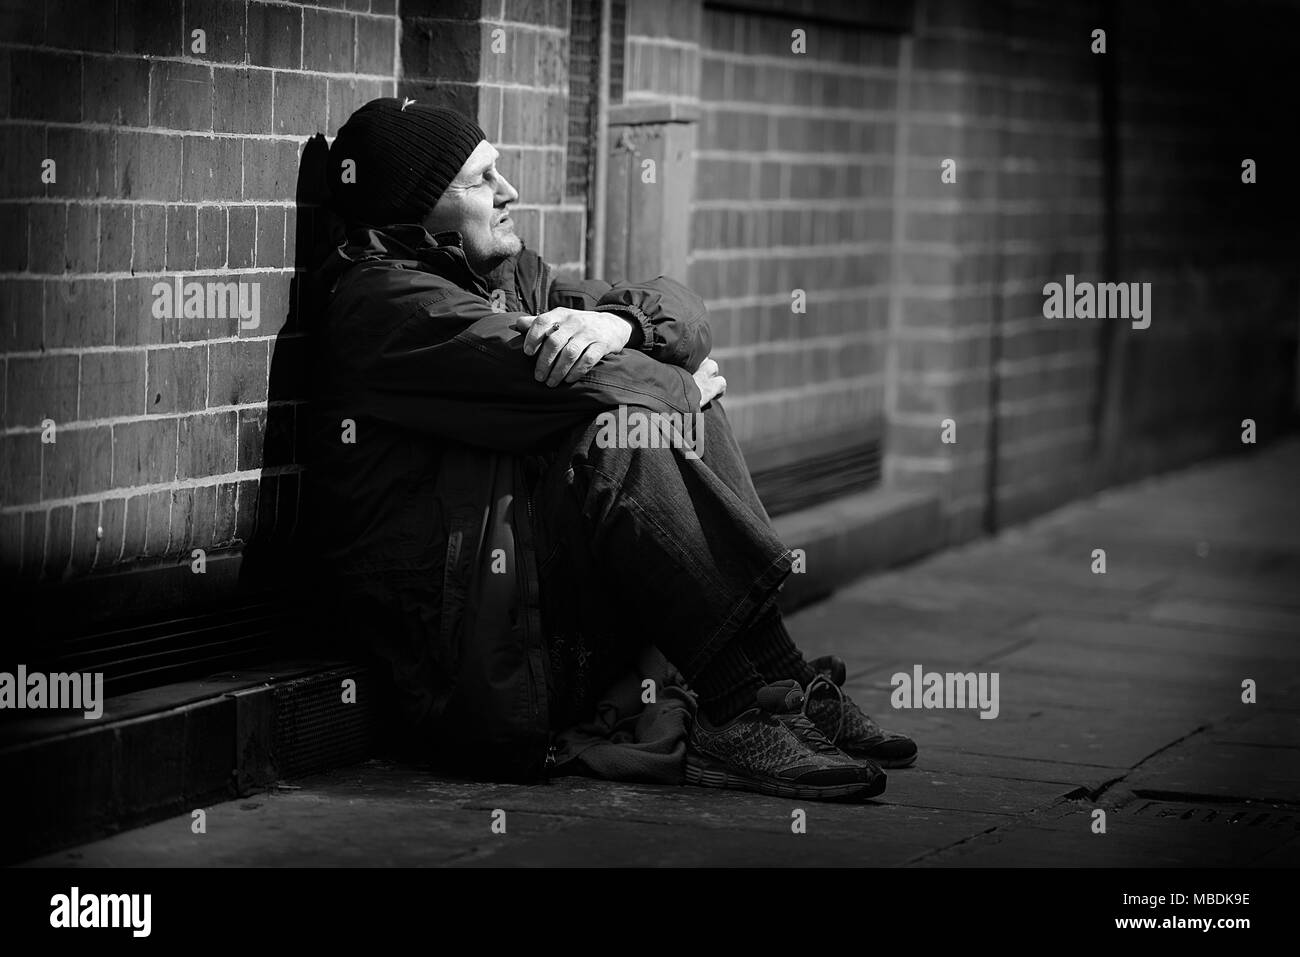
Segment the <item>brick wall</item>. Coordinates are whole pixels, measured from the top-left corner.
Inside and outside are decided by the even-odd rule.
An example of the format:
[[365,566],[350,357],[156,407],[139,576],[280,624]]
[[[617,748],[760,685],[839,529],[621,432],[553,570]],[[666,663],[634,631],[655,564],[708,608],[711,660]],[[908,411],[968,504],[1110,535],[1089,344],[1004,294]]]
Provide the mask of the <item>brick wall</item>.
[[[1186,9],[1168,2],[1119,7],[1118,83],[1119,149],[1124,159],[1118,186],[1118,261],[1125,278],[1152,282],[1157,314],[1149,330],[1129,332],[1119,402],[1125,416],[1115,464],[1117,477],[1131,476],[1226,450],[1241,450],[1241,420],[1255,419],[1263,442],[1280,430],[1294,389],[1295,339],[1300,306],[1300,186],[1288,167],[1295,154],[1295,116],[1300,115],[1300,67],[1293,50],[1300,17],[1296,4],[1255,3]],[[1257,162],[1257,184],[1242,184],[1242,160]]]
[[[918,5],[913,38],[900,68],[906,74],[899,114],[901,229],[897,239],[886,464],[888,481],[942,493],[953,540],[1026,518],[1103,485],[1241,446],[1240,419],[1253,416],[1266,434],[1283,425],[1294,380],[1297,301],[1296,191],[1283,175],[1254,187],[1241,184],[1240,158],[1267,156],[1270,167],[1284,167],[1300,79],[1278,45],[1300,22],[1295,6],[1256,4],[1229,10],[1224,6],[1015,3],[972,4],[935,0]],[[1152,327],[1135,331],[1123,320],[1050,320],[1043,318],[1043,284],[1064,281],[1067,273],[1083,281],[1152,282]],[[940,422],[949,417],[957,424],[957,443],[940,442]],[[1092,30],[1107,29],[1107,54],[1092,53]],[[956,160],[956,183],[944,184],[940,174],[944,159]]]
[[[704,11],[701,35],[701,117],[691,235],[690,283],[709,301],[719,363],[728,381],[730,415],[743,443],[762,444],[784,436],[860,428],[864,437],[879,432],[883,408],[893,205],[892,196],[898,39],[852,23],[831,24],[768,13],[709,8]],[[672,75],[674,48],[651,49]],[[792,51],[794,28],[806,31],[807,53]],[[802,290],[804,312],[796,312],[795,290]]]
[[[0,545],[5,577],[58,582],[96,572],[161,566],[185,573],[170,580],[198,603],[220,593],[222,561],[261,526],[289,530],[295,518],[297,479],[293,451],[299,335],[293,323],[296,261],[310,206],[297,203],[300,152],[311,133],[331,133],[358,104],[393,92],[397,35],[395,0],[353,0],[311,5],[220,0],[80,2],[5,0],[0,45],[0,135],[5,143],[0,198],[5,226],[0,232],[0,392],[3,396]],[[260,324],[215,318],[156,318],[154,286],[176,279],[258,283]],[[139,586],[116,578],[110,594],[124,605],[142,598]],[[195,547],[209,551],[210,576],[192,575],[188,563]],[[50,183],[41,178],[46,159],[55,163]]]
[[[1299,82],[1279,48],[1297,27],[1295,5],[1181,7],[1035,1],[859,3],[846,0],[628,3],[621,89],[627,116],[645,106],[669,124],[697,121],[686,279],[709,300],[733,417],[747,446],[837,428],[883,434],[886,481],[942,495],[953,541],[1036,513],[1100,485],[1239,445],[1240,419],[1256,418],[1263,438],[1281,426],[1295,382],[1297,207],[1285,150]],[[395,93],[458,107],[478,116],[522,195],[516,218],[526,242],[571,275],[584,272],[587,197],[566,195],[571,0],[404,0],[343,0],[313,4],[227,0],[0,3],[0,216],[0,557],[6,582],[102,582],[96,614],[223,599],[222,576],[247,541],[292,531],[297,499],[295,424],[302,399],[299,271],[317,240],[315,161],[345,116],[371,97]],[[1155,284],[1152,328],[1042,318],[1042,285],[1065,277]],[[154,285],[179,278],[260,283],[260,323],[253,329],[231,319],[155,318]],[[190,574],[191,549],[209,551],[209,575]],[[1240,184],[1241,158],[1259,162],[1259,184]],[[1111,52],[1091,54],[1091,30],[1105,25]],[[806,30],[807,54],[791,51],[791,29]],[[943,419],[955,421],[957,443],[940,442]],[[807,293],[807,313],[790,310],[794,289]],[[943,160],[955,160],[956,183],[941,182]],[[56,161],[57,180],[42,182],[44,160]]]
[[[907,75],[900,105],[898,187],[901,210],[894,286],[889,426],[886,439],[887,480],[906,486],[936,488],[944,497],[952,539],[965,538],[998,519],[996,512],[1028,497],[1043,506],[1081,492],[1094,442],[1093,414],[1098,397],[1098,332],[1094,323],[1049,322],[1042,317],[1042,284],[1073,274],[1094,277],[1103,259],[1102,133],[1098,112],[1098,61],[1088,50],[1088,36],[1098,17],[1089,5],[931,3],[919,5],[915,32],[900,68]],[[956,442],[943,442],[942,423],[951,418]],[[950,160],[952,175],[944,182],[944,163]]]
[[440,2],[418,0],[402,4],[402,95],[455,108],[474,115],[500,153],[499,167],[521,194],[513,214],[517,232],[528,245],[567,275],[581,276],[585,254],[586,197],[566,197],[565,147],[568,128],[568,40],[569,0]]

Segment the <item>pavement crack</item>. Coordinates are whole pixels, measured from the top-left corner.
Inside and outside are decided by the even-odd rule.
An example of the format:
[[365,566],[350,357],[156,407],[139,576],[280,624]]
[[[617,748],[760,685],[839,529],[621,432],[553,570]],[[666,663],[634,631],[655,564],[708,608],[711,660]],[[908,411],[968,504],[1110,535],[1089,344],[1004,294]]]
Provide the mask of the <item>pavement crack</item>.
[[1104,783],[1091,793],[1090,800],[1097,801],[1110,789],[1123,781],[1130,775],[1141,768],[1152,759],[1202,733],[1214,726],[1214,722],[1208,722],[1193,729],[1186,734],[1159,748],[1142,758],[1122,774]]

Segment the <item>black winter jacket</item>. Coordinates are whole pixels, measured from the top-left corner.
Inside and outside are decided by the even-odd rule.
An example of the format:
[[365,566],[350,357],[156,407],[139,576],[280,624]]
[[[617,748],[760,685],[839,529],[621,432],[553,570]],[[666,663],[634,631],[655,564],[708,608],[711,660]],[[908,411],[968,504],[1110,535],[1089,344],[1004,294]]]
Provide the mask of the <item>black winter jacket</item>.
[[[389,664],[403,717],[442,755],[498,778],[529,780],[543,771],[549,742],[546,639],[540,618],[529,473],[524,466],[574,426],[603,410],[629,403],[682,414],[698,410],[700,395],[691,375],[712,348],[705,307],[699,297],[666,276],[639,284],[557,279],[542,259],[527,249],[484,278],[470,269],[455,232],[432,237],[418,225],[353,230],[316,276],[325,306],[312,333],[312,449],[305,477],[320,555],[340,611],[338,626]],[[533,378],[535,359],[524,354],[513,320],[558,306],[619,312],[637,327],[628,348],[604,358],[580,381],[551,388]]]

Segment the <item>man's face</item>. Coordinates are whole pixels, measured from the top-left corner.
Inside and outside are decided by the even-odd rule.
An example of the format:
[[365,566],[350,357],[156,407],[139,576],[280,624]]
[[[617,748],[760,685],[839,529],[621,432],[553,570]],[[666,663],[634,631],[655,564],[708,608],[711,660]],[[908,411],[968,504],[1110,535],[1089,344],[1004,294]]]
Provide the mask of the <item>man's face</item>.
[[518,199],[518,192],[496,169],[498,151],[485,140],[480,142],[426,219],[424,225],[431,235],[444,231],[455,230],[461,234],[463,247],[470,264],[479,274],[485,274],[507,257],[518,253],[522,248],[522,241],[514,232],[513,221],[509,218],[508,204]]

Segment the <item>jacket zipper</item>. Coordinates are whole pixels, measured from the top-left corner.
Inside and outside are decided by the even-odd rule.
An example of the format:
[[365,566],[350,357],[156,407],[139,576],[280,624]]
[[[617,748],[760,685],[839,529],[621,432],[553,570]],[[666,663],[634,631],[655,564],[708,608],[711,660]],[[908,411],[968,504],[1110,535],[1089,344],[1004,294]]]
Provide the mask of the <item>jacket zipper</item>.
[[[520,577],[524,587],[525,607],[525,621],[529,619],[533,598],[533,576],[536,572],[534,547],[535,541],[534,505],[531,484],[527,479],[522,464],[516,463],[517,477],[522,480],[527,516],[527,540],[520,549],[524,556],[525,574]],[[537,644],[538,638],[526,624],[529,662],[528,666],[530,701],[535,721],[547,727],[545,756],[543,762],[544,774],[556,765],[556,747],[553,733],[549,728],[549,720],[541,716],[538,698],[537,679],[546,680],[547,665],[544,647],[539,649],[538,657],[541,664],[541,676],[535,674],[532,665],[533,646]]]

